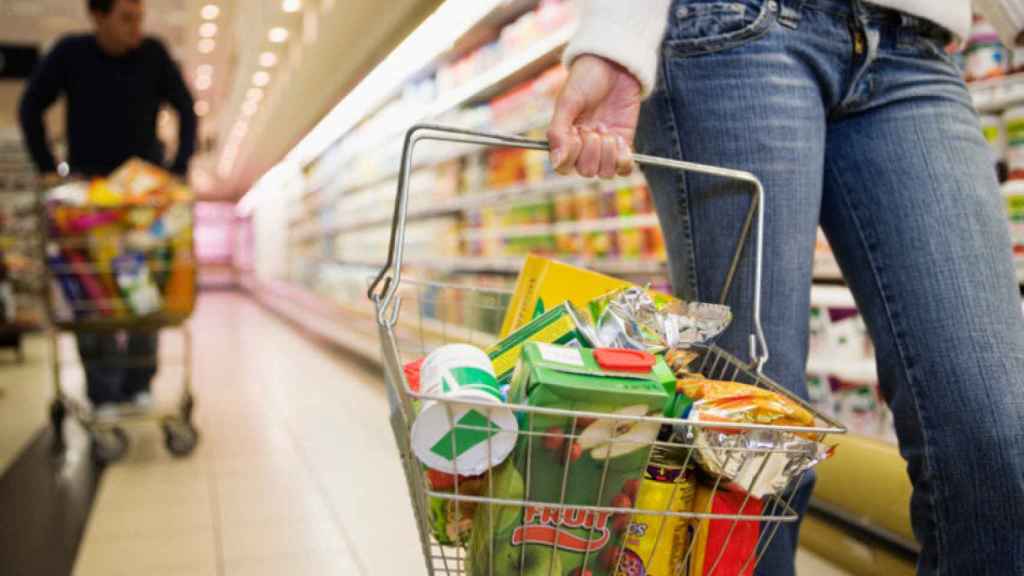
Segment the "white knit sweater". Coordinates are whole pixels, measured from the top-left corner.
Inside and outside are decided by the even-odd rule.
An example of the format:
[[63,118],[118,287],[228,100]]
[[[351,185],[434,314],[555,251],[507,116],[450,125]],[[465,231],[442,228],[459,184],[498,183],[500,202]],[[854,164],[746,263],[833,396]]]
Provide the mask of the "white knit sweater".
[[[641,83],[645,96],[653,88],[657,67],[658,49],[665,31],[670,0],[582,0],[582,12],[579,29],[565,51],[563,59],[567,64],[581,54],[594,54],[618,63],[635,75]],[[963,39],[967,37],[971,23],[971,0],[870,0],[875,4],[898,10],[927,19],[945,27]]]

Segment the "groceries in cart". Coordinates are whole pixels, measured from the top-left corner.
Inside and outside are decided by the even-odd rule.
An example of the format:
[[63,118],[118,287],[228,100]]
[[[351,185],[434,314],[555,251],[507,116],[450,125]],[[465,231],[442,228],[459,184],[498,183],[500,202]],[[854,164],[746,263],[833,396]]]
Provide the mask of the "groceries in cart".
[[733,318],[728,306],[684,302],[644,287],[533,256],[524,265],[499,340],[485,350],[465,344],[448,344],[405,366],[405,374],[418,399],[411,434],[412,449],[424,468],[425,485],[430,494],[429,525],[438,544],[466,546],[470,575],[555,574],[628,575],[639,574],[752,574],[766,510],[806,471],[831,454],[815,432],[816,415],[781,390],[730,380],[716,372],[720,356],[709,362],[711,346]]
[[45,192],[43,198],[47,227],[46,246],[47,266],[53,281],[51,295],[57,322],[96,321],[162,317],[187,317],[192,309],[195,293],[195,270],[192,254],[192,192],[164,169],[133,158],[107,178],[68,182]]

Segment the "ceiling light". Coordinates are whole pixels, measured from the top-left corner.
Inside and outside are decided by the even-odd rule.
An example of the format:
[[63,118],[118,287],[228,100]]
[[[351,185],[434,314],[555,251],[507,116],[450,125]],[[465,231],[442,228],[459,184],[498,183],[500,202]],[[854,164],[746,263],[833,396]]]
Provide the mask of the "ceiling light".
[[206,90],[210,88],[212,84],[212,78],[209,76],[198,76],[195,80],[195,86],[197,90],[202,91]]
[[259,108],[258,102],[252,101],[248,101],[243,104],[242,109],[243,114],[247,116],[251,116],[255,115]]
[[245,96],[246,101],[260,102],[265,94],[261,88],[253,87],[248,89]]
[[202,64],[196,67],[196,76],[211,76],[213,73],[213,66],[209,64]]
[[264,87],[268,85],[270,81],[270,76],[268,72],[262,70],[257,72],[253,76],[252,81],[255,86],[260,87]]
[[206,115],[209,113],[210,107],[208,102],[204,100],[199,100],[195,102],[194,111],[196,115],[201,117]]
[[218,29],[217,24],[213,22],[205,22],[199,26],[199,35],[204,38],[211,38],[216,36]]
[[299,11],[302,7],[301,0],[283,0],[282,5],[282,10],[287,13],[293,13]]
[[270,42],[275,43],[281,43],[286,42],[289,36],[289,33],[287,29],[282,27],[274,27],[269,30],[268,35]]
[[202,8],[200,12],[201,16],[204,20],[213,20],[217,18],[220,13],[220,9],[217,5],[213,4],[207,4]]
[[261,66],[267,68],[271,68],[275,66],[278,61],[277,55],[273,52],[268,51],[262,53],[259,58],[259,62]]
[[214,51],[216,44],[214,40],[210,38],[201,38],[198,43],[198,49],[200,53],[204,54],[208,54]]

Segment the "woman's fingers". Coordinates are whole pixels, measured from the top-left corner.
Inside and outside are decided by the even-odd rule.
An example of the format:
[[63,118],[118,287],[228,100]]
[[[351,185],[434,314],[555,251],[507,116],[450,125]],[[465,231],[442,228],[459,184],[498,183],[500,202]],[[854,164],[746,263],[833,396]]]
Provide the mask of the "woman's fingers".
[[581,128],[580,132],[582,139],[582,149],[580,153],[575,165],[578,173],[582,176],[587,177],[593,177],[597,175],[600,168],[602,153],[602,137],[596,132],[587,128]]
[[635,168],[635,164],[632,157],[632,149],[622,136],[617,136],[616,139],[617,150],[618,152],[615,167],[616,174],[620,176],[627,176],[631,174]]

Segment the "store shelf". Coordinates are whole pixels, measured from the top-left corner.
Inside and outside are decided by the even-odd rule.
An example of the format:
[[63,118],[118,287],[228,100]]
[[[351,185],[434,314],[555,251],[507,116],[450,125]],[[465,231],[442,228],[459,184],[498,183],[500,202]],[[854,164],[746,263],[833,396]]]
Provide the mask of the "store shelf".
[[[378,363],[382,361],[381,352],[374,327],[368,320],[372,320],[372,314],[368,315],[363,312],[353,313],[353,309],[344,309],[325,301],[309,291],[284,282],[261,282],[247,275],[240,278],[240,284],[259,301],[270,309],[299,326],[306,331],[332,344],[356,354],[364,358]],[[365,320],[361,323],[354,320]]]
[[873,359],[844,360],[827,359],[812,355],[808,361],[807,372],[811,374],[829,375],[848,382],[870,385],[877,385],[878,379],[877,368]]
[[993,113],[1002,111],[1009,107],[1020,104],[1024,104],[1024,73],[1018,73],[1007,76],[978,82],[973,82],[968,85],[975,108],[982,113]]
[[[287,282],[262,282],[250,276],[245,276],[239,280],[241,285],[267,307],[314,335],[334,345],[377,363],[382,362],[378,328],[373,307],[367,299],[364,304],[346,303],[326,299],[303,287]],[[447,342],[470,342],[481,347],[490,346],[498,340],[496,335],[426,317],[420,317],[410,310],[398,323],[396,334],[405,347],[435,347]]]
[[[356,157],[381,147],[388,142],[402,141],[406,130],[413,125],[431,120],[455,109],[495,95],[511,87],[531,71],[538,70],[545,66],[555,64],[561,52],[575,31],[575,24],[554,32],[517,54],[504,60],[497,66],[460,86],[440,95],[434,102],[418,111],[413,111],[393,128],[380,130],[374,137],[364,138],[358,144],[332,163],[340,168]],[[384,180],[395,174],[386,172],[345,186],[346,191]]]
[[856,308],[856,304],[848,287],[843,286],[821,285],[813,285],[811,293],[811,304],[813,307],[832,308]]
[[809,513],[805,515],[800,527],[800,547],[808,550],[824,558],[850,576],[914,576],[916,572],[916,554],[912,554],[846,522],[812,507]]
[[[629,177],[613,179],[608,181],[576,176],[552,176],[540,182],[525,183],[504,188],[437,201],[428,205],[408,210],[407,220],[423,219],[492,206],[510,207],[518,203],[538,201],[547,195],[570,192],[582,187],[596,184],[608,187],[621,187],[642,186],[646,183],[641,173]],[[391,224],[393,214],[390,210],[386,213],[371,215],[359,218],[352,218],[325,228],[321,231],[297,231],[300,238],[312,234],[333,235],[378,226]]]
[[470,241],[487,239],[529,237],[559,234],[574,234],[598,232],[609,232],[635,228],[643,228],[659,226],[659,222],[656,214],[645,214],[636,216],[608,218],[549,224],[527,225],[475,230],[468,230],[463,233],[463,238]]
[[[518,274],[526,257],[440,257],[436,258],[407,258],[404,265],[409,267],[449,273],[460,272],[469,272],[507,274]],[[572,258],[557,257],[558,260],[577,266],[612,275],[650,275],[664,273],[667,265],[664,261],[641,260],[627,260],[610,258],[598,259]],[[384,267],[384,262],[377,260],[358,261],[354,260],[333,260],[332,263],[343,266],[354,266],[378,269]]]
[[910,526],[909,505],[912,488],[906,469],[906,464],[894,444],[856,435],[831,436],[828,442],[836,444],[834,456],[817,467],[817,482],[815,487],[813,507],[851,524],[911,553],[916,553],[918,549]]

